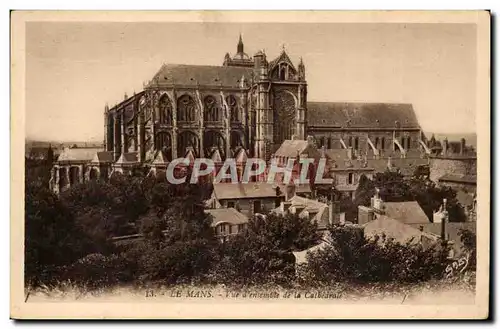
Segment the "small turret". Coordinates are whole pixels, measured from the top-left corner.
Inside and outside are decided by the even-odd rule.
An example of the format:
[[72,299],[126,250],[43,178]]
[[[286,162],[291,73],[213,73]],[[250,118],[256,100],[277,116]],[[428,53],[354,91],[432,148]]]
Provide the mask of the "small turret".
[[299,80],[305,80],[305,65],[304,65],[302,57],[301,56],[300,61],[298,67],[298,74]]

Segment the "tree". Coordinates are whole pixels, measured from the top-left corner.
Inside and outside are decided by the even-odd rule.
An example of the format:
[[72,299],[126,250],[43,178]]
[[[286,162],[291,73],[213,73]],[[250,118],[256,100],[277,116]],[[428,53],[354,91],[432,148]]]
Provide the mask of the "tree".
[[89,237],[76,223],[71,210],[59,201],[57,197],[45,186],[36,181],[26,182],[25,203],[25,279],[28,285],[51,284],[56,278],[56,270],[58,266],[69,264],[89,253],[94,251],[94,247]]
[[295,258],[291,251],[304,250],[319,243],[321,236],[317,230],[317,224],[306,218],[302,218],[293,214],[279,215],[271,213],[265,216],[256,216],[250,219],[247,229],[220,245],[212,276],[214,281],[221,283],[252,284],[270,283],[289,284],[293,280],[295,273]]
[[434,211],[438,210],[444,199],[447,199],[447,207],[449,214],[450,221],[457,222],[465,221],[466,217],[463,209],[456,198],[456,193],[453,189],[444,186],[440,187],[426,177],[420,176],[414,176],[408,180],[399,172],[385,171],[387,172],[375,174],[372,180],[362,176],[355,194],[354,203],[356,207],[360,205],[369,206],[371,197],[375,196],[375,186],[380,190],[379,196],[386,202],[394,202],[417,201],[430,220],[432,220]]

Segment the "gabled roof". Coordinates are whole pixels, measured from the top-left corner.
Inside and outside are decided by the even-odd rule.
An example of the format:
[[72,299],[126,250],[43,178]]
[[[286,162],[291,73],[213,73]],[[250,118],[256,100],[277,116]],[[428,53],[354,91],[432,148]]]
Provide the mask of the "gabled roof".
[[324,228],[329,223],[324,223],[322,220],[323,216],[329,209],[328,205],[319,201],[302,197],[296,195],[288,200],[292,203],[290,207],[294,207],[300,205],[304,206],[304,208],[298,215],[301,217],[308,216],[311,211],[317,212],[313,219],[318,223],[319,228]]
[[246,151],[244,148],[240,148],[235,157],[236,164],[237,163],[246,163],[248,159],[248,156]]
[[430,221],[420,206],[417,201],[409,201],[405,202],[384,202],[384,210],[386,216],[399,221],[405,224],[428,224]]
[[129,153],[126,153],[122,154],[116,162],[116,164],[133,164],[138,162],[137,155],[138,155],[137,152],[133,152]]
[[234,225],[248,223],[249,220],[248,217],[238,211],[234,208],[220,208],[216,209],[207,209],[206,212],[213,216],[212,227],[216,226],[219,223],[228,223]]
[[380,237],[384,235],[393,239],[401,243],[408,243],[410,240],[414,243],[420,243],[423,237],[435,240],[439,238],[436,235],[423,232],[411,226],[389,217],[388,216],[380,215],[377,219],[370,221],[364,225],[364,233],[366,237],[373,237],[377,235]]
[[362,127],[395,128],[397,121],[401,128],[420,128],[412,104],[381,103],[361,103],[339,102],[307,102],[308,114],[308,125],[313,126]]
[[278,57],[273,60],[269,63],[269,67],[271,71],[278,63],[283,62],[287,63],[289,65],[295,70],[295,67],[289,57],[285,50],[283,49]]
[[[476,222],[446,222],[446,229],[445,233],[447,239],[454,241],[457,243],[461,243],[460,234],[460,229],[468,230],[476,234]],[[441,232],[441,223],[429,223],[422,225],[425,233],[426,232],[436,235],[440,236]]]
[[307,140],[285,140],[280,146],[274,155],[279,156],[290,158],[294,158],[298,156],[296,155],[306,154],[310,157],[319,158],[321,154],[319,150],[317,150],[314,146],[310,145]]
[[72,162],[70,161],[77,162],[90,162],[94,157],[97,152],[103,151],[102,148],[65,148],[58,158],[57,162],[67,162],[65,161]]
[[152,162],[153,165],[157,164],[158,165],[164,165],[169,163],[170,161],[165,151],[164,150],[161,150],[157,151],[153,161]]
[[109,163],[113,162],[113,152],[109,151],[103,151],[101,152],[97,152],[94,156],[91,162],[94,163]]
[[188,147],[186,154],[184,156],[187,160],[188,158],[189,163],[194,163],[194,162],[196,158],[194,151],[191,147]]
[[215,163],[219,163],[223,162],[222,157],[218,149],[215,149],[212,153],[210,157],[211,157],[211,160]]
[[155,75],[148,86],[163,85],[170,85],[195,86],[199,85],[204,86],[218,86],[234,88],[239,88],[242,75],[248,82],[251,78],[253,68],[230,66],[219,66],[191,65],[165,64],[160,69]]

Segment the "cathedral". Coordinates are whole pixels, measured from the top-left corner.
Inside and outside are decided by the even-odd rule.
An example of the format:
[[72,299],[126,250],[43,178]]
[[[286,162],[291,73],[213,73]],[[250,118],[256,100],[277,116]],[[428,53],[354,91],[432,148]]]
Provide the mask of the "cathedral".
[[[241,34],[234,55],[226,53],[220,66],[164,64],[140,92],[130,97],[125,96],[122,102],[110,108],[106,104],[104,114],[104,150],[97,150],[91,159],[81,159],[76,148],[73,155],[64,155],[58,161],[58,168],[67,165],[64,172],[54,172],[54,182],[67,181],[88,178],[103,175],[108,176],[114,171],[123,172],[131,168],[142,167],[161,168],[172,159],[180,157],[202,157],[220,160],[241,155],[269,160],[285,140],[313,140],[317,148],[351,150],[355,155],[377,157],[396,153],[402,158],[414,151],[428,151],[421,129],[411,104],[308,102],[308,87],[304,62],[293,63],[284,48],[276,58],[268,60],[264,51],[258,50],[252,57],[246,53]],[[71,174],[70,163],[77,168],[77,173]]]

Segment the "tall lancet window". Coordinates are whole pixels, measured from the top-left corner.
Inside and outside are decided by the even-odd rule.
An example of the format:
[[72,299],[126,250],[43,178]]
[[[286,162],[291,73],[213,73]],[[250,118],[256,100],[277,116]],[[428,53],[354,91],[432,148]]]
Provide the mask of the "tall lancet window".
[[285,140],[290,140],[295,133],[296,121],[296,105],[294,96],[288,92],[282,91],[275,94],[274,99],[273,107],[274,115],[274,141],[275,145],[280,145]]
[[184,95],[179,98],[178,102],[177,111],[177,120],[183,122],[194,122],[196,113],[195,108],[195,102],[193,98],[188,95]]
[[161,124],[172,124],[172,112],[173,108],[172,103],[170,99],[167,95],[163,95],[160,99],[159,101],[158,112],[158,122]]

